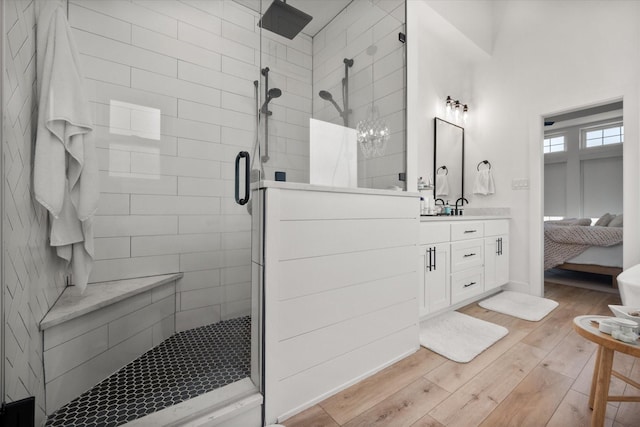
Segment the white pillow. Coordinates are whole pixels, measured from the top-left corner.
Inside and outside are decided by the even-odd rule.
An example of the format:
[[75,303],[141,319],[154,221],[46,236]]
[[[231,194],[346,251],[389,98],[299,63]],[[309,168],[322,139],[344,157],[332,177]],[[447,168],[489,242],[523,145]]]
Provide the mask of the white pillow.
[[611,215],[610,213],[606,213],[600,217],[593,226],[607,226],[615,216],[616,215]]
[[607,226],[610,227],[623,227],[623,217],[622,213],[611,220]]

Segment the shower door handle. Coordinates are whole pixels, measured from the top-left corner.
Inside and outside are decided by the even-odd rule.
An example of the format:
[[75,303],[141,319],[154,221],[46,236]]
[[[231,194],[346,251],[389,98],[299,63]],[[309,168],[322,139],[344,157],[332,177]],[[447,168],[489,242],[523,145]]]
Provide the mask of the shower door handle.
[[[250,191],[250,156],[248,152],[244,151],[240,151],[236,157],[235,164],[235,198],[236,202],[240,205],[245,205],[249,201]],[[244,158],[245,160],[245,185],[244,198],[241,199],[239,194],[240,190],[240,160]]]

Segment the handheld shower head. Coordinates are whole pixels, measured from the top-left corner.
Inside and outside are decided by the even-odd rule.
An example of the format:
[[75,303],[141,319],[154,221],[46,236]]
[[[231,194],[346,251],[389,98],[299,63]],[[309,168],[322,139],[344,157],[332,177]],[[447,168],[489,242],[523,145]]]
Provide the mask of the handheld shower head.
[[272,99],[280,97],[282,95],[282,91],[278,88],[273,88],[269,90],[267,94],[267,99],[270,101]]
[[267,93],[266,99],[260,110],[263,114],[266,114],[271,115],[271,113],[267,108],[268,105],[271,100],[279,97],[282,95],[282,91],[278,88],[271,88]]
[[335,101],[331,93],[327,91],[323,90],[319,92],[319,96],[323,99],[332,103],[339,113],[341,117],[345,117],[343,111]]
[[333,99],[332,95],[330,92],[323,90],[319,92],[319,96],[323,99],[328,101],[332,101]]

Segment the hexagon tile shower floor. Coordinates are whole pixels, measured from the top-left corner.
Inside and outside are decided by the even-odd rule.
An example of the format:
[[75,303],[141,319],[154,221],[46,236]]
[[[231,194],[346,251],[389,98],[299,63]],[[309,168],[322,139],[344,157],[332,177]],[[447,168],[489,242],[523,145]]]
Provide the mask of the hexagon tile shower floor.
[[246,316],[177,333],[58,410],[49,417],[46,426],[65,426],[102,427],[117,426],[221,387],[250,376],[250,317]]

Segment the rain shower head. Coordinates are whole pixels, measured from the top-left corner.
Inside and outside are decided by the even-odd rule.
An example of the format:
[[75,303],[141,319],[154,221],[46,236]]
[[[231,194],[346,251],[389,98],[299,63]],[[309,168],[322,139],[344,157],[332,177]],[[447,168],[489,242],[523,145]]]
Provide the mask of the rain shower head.
[[298,34],[313,18],[309,15],[287,4],[285,0],[274,0],[260,20],[258,26],[273,32],[289,39],[295,38]]

